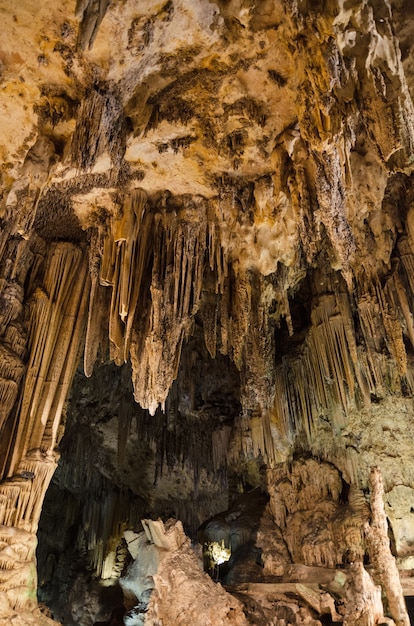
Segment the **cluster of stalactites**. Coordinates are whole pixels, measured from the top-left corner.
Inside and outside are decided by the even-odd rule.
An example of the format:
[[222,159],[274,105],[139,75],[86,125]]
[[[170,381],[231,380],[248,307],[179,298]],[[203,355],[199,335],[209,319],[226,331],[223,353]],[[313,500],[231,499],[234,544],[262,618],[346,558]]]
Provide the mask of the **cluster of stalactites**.
[[104,579],[119,577],[125,564],[126,552],[122,539],[127,519],[129,527],[139,528],[141,512],[138,513],[129,493],[112,490],[91,497],[83,503],[82,518],[82,530],[77,539],[77,546],[80,551],[85,550],[89,564],[99,578]]
[[92,272],[92,290],[85,353],[85,373],[90,376],[102,337],[102,305],[105,301],[104,289],[110,286],[109,324],[110,356],[118,365],[131,358],[135,396],[140,405],[154,413],[159,404],[164,404],[173,381],[177,375],[183,341],[190,331],[191,324],[200,303],[207,248],[207,223],[205,206],[196,203],[175,210],[162,205],[151,210],[145,191],[134,189],[125,199],[120,217],[113,218],[104,236],[98,272]]
[[51,245],[44,262],[45,270],[41,286],[29,283],[27,292],[32,294],[28,309],[28,345],[29,357],[19,403],[16,411],[13,449],[6,450],[8,478],[0,483],[0,524],[23,529],[29,532],[35,532],[40,514],[43,498],[56,467],[55,447],[58,442],[63,408],[78,360],[81,341],[83,336],[88,296],[88,269],[86,254],[79,247],[66,243],[56,243]]
[[0,343],[0,432],[3,427],[16,401],[21,380],[24,373],[24,359],[26,351],[25,339],[18,324],[14,321],[22,309],[22,291],[18,285],[8,285],[3,291],[1,304],[2,312],[0,315],[0,332],[4,343]]
[[276,384],[275,409],[287,431],[291,430],[300,431],[304,429],[308,439],[311,439],[313,422],[320,415],[328,410],[339,427],[343,426],[344,414],[355,397],[356,379],[360,379],[362,390],[366,386],[359,370],[357,349],[350,308],[345,294],[326,294],[320,298],[312,313],[312,323],[302,353],[295,358],[284,359],[282,365],[276,370]]
[[63,408],[72,380],[79,356],[79,348],[83,336],[89,289],[88,269],[85,252],[75,245],[61,242],[51,245],[46,261],[46,269],[42,287],[37,287],[33,290],[29,308],[29,346],[30,354],[18,412],[18,425],[15,440],[14,451],[10,464],[10,476],[16,471],[22,458],[31,450],[37,449],[47,453],[53,452],[57,442]]
[[[217,486],[224,487],[227,483],[227,453],[229,446],[231,431],[230,427],[216,422],[213,417],[202,410],[181,414],[175,402],[174,393],[178,389],[175,383],[167,400],[164,413],[159,408],[151,418],[145,411],[139,411],[136,415],[136,428],[139,441],[146,441],[155,452],[154,485],[165,475],[185,466],[193,478],[193,495],[196,500],[200,493],[200,485],[202,477],[214,477]],[[124,432],[118,434],[123,438],[129,433],[130,426],[125,429],[125,422],[123,417]]]
[[365,291],[361,286],[354,303],[351,296],[344,291],[320,295],[314,302],[309,330],[300,351],[283,358],[281,365],[276,368],[275,400],[274,411],[279,422],[284,425],[285,432],[304,434],[307,441],[312,444],[317,421],[323,417],[329,420],[334,431],[339,431],[346,425],[349,412],[356,407],[369,405],[372,398],[382,397],[388,392],[398,392],[404,386],[408,389],[412,388],[412,375],[407,365],[407,358],[404,343],[404,333],[411,342],[413,337],[412,314],[413,293],[408,279],[397,270],[401,264],[408,278],[414,255],[408,247],[407,240],[403,239],[399,246],[401,261],[383,286],[376,276]]
[[102,309],[105,305],[104,287],[111,287],[111,297],[109,313],[109,332],[111,358],[119,365],[127,361],[130,349],[132,326],[145,272],[151,252],[150,246],[151,242],[152,215],[146,209],[146,193],[140,190],[135,190],[126,198],[121,216],[113,218],[106,234],[103,239],[101,258],[93,268],[91,265],[92,283],[84,362],[85,374],[90,377],[101,340]]
[[[4,402],[0,425],[2,429],[2,469],[5,477],[0,483],[0,592],[12,611],[21,608],[28,603],[32,606],[35,595],[36,576],[34,563],[37,527],[45,494],[57,465],[56,445],[61,435],[61,423],[63,408],[78,360],[85,324],[89,291],[88,265],[86,251],[70,243],[56,242],[47,247],[33,234],[27,239],[11,240],[9,246],[18,245],[11,273],[4,272],[1,286],[3,307],[0,315],[3,359],[1,373],[14,384],[0,385]],[[16,401],[16,386],[20,392],[20,402]],[[23,372],[23,361],[27,366]]]
[[0,485],[0,525],[19,528],[31,532],[36,532],[44,496],[57,465],[56,460],[54,456],[44,454],[37,450],[34,450],[23,458],[13,478],[4,480]]
[[[316,437],[321,428],[329,427],[336,436],[347,424],[351,413],[390,393],[406,393],[413,389],[413,375],[407,357],[406,344],[414,345],[413,313],[414,309],[414,294],[411,275],[414,267],[414,258],[408,237],[402,236],[397,245],[391,271],[387,277],[380,280],[378,274],[372,273],[367,281],[367,272],[355,278],[357,288],[350,294],[345,282],[333,272],[323,279],[321,289],[318,271],[311,280],[312,289],[310,319],[301,347],[286,348],[283,344],[272,345],[273,326],[265,323],[270,318],[268,309],[264,308],[264,316],[259,326],[262,334],[260,340],[253,344],[255,324],[251,324],[245,345],[250,345],[249,357],[243,371],[246,381],[242,390],[244,403],[249,409],[243,423],[244,429],[240,446],[247,456],[253,451],[255,456],[261,456],[270,468],[289,456],[289,448],[299,439],[317,454],[322,453]],[[335,444],[331,451],[322,451],[332,460],[336,456],[351,480],[357,472],[353,450],[339,447]],[[278,365],[274,362],[276,350],[287,350]],[[261,292],[265,292],[266,280],[262,280]],[[256,299],[254,310],[261,311]],[[272,297],[277,301],[277,288]],[[260,359],[256,355],[261,344]]]
[[[397,284],[358,290],[356,302],[365,345],[356,341],[350,295],[328,296],[316,301],[303,353],[275,368],[273,328],[284,316],[290,333],[294,332],[289,310],[288,291],[298,285],[307,268],[315,266],[323,245],[328,248],[329,263],[340,271],[351,294],[361,258],[366,259],[363,228],[354,214],[354,196],[359,195],[357,166],[359,159],[357,136],[363,126],[372,127],[371,116],[376,122],[370,139],[362,132],[368,155],[363,164],[369,167],[372,154],[380,152],[386,161],[403,147],[402,153],[409,154],[414,135],[412,103],[404,96],[406,87],[395,56],[396,43],[390,29],[382,41],[396,63],[389,71],[398,74],[399,89],[387,94],[400,113],[398,124],[378,87],[374,71],[362,80],[359,67],[347,68],[338,32],[328,35],[327,24],[310,10],[311,19],[304,21],[293,11],[294,28],[306,32],[298,51],[307,59],[318,53],[300,96],[297,124],[280,132],[272,156],[275,173],[254,182],[223,176],[214,201],[192,199],[193,206],[173,210],[165,204],[151,208],[145,193],[137,188],[126,195],[121,218],[114,217],[103,238],[103,248],[92,274],[92,294],[85,354],[85,372],[89,376],[97,353],[110,286],[109,329],[111,357],[118,363],[132,359],[135,399],[152,413],[165,402],[180,361],[181,348],[197,311],[202,321],[207,349],[212,357],[219,351],[230,356],[242,374],[242,411],[265,417],[253,449],[271,461],[277,456],[272,429],[282,429],[288,438],[299,430],[310,440],[316,416],[329,412],[336,427],[342,428],[349,408],[360,402],[369,402],[370,395],[381,395],[389,378],[389,361],[369,338],[370,326],[378,315],[382,334],[378,342],[385,343],[402,377],[406,376],[405,351],[394,304],[400,308],[409,332],[414,339],[410,308]],[[106,119],[118,116],[115,97],[106,100],[95,90],[88,95],[76,133],[74,160],[87,169],[100,154],[122,155],[121,124],[119,128],[119,145],[105,135]],[[361,96],[369,113],[350,110],[348,92],[359,84],[366,85]],[[369,192],[361,201],[369,222],[373,201]],[[270,274],[287,276],[271,290]],[[96,133],[88,121],[91,111],[96,111]],[[376,26],[373,20],[371,45],[375,48]],[[381,204],[381,190],[373,202]],[[386,179],[386,164],[381,164],[381,171]],[[87,163],[80,157],[89,154]]]
[[[100,258],[92,267],[92,287],[85,355],[85,373],[90,376],[102,336],[102,327],[109,307],[109,333],[111,358],[119,365],[131,357],[136,401],[154,413],[158,405],[164,405],[172,383],[177,375],[183,342],[190,332],[195,313],[199,313],[203,326],[205,343],[212,357],[219,351],[230,356],[242,373],[242,405],[250,415],[254,452],[263,455],[270,464],[279,463],[284,453],[275,442],[279,433],[289,441],[299,432],[312,444],[315,421],[326,415],[335,430],[345,427],[348,412],[357,406],[368,405],[372,396],[382,397],[390,385],[411,384],[404,345],[403,330],[413,340],[411,275],[412,253],[407,239],[402,239],[398,246],[400,263],[384,285],[375,275],[367,288],[361,280],[354,297],[350,295],[345,284],[314,296],[309,328],[302,348],[295,355],[290,354],[275,368],[274,318],[285,317],[291,335],[293,330],[287,297],[289,279],[281,269],[272,276],[266,277],[227,259],[221,247],[219,225],[203,204],[173,211],[164,205],[153,210],[144,191],[136,189],[126,197],[120,217],[114,217],[103,239]],[[400,382],[389,374],[396,364]]]
[[[99,447],[100,438],[91,429],[90,425],[77,422],[69,426],[62,444],[62,455],[53,481],[54,489],[57,484],[60,492],[65,494],[67,502],[66,516],[58,521],[60,531],[55,532],[65,535],[73,524],[78,521],[79,531],[72,547],[75,552],[82,555],[96,575],[101,578],[110,578],[120,574],[125,556],[122,539],[125,526],[135,529],[139,527],[142,514],[143,499],[124,486],[114,485],[113,478],[103,475],[96,464],[91,463],[91,450]],[[146,491],[142,485],[138,485],[136,491]]]

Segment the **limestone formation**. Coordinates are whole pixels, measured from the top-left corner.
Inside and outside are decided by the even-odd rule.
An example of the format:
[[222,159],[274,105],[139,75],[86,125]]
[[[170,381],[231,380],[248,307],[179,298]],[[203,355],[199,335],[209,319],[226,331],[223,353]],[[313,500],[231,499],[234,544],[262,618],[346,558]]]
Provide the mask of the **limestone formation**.
[[[84,0],[55,2],[0,1],[0,439],[0,617],[6,624],[52,623],[36,604],[35,540],[40,518],[39,593],[65,625],[119,622],[128,607],[125,623],[320,625],[324,623],[408,625],[403,596],[414,568],[414,465],[412,449],[414,374],[414,14],[409,0],[198,0]],[[124,532],[137,534],[144,559],[138,554],[121,592],[118,581],[129,560]],[[180,524],[193,542],[202,541],[206,567],[225,587],[204,575]],[[151,574],[151,592],[140,584]],[[136,604],[126,606],[132,588]],[[180,521],[163,527],[169,517]]]
[[121,580],[121,585],[127,597],[136,602],[125,619],[125,624],[132,626],[147,623],[154,623],[158,620],[183,626],[190,621],[194,624],[213,625],[217,623],[228,624],[247,624],[240,602],[224,591],[220,585],[216,585],[202,570],[194,552],[191,548],[180,523],[164,525],[161,521],[146,520],[144,524],[145,534],[139,537],[138,557],[125,578]]

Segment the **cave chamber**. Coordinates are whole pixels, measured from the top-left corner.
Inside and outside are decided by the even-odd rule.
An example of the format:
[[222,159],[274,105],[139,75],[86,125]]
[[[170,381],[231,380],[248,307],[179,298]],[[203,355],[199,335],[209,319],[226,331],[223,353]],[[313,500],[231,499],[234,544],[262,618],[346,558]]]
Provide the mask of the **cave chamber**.
[[407,626],[414,585],[414,13],[410,0],[198,0],[135,1],[63,0],[59,3],[1,0],[0,67],[0,622],[16,626],[231,626],[376,626]]

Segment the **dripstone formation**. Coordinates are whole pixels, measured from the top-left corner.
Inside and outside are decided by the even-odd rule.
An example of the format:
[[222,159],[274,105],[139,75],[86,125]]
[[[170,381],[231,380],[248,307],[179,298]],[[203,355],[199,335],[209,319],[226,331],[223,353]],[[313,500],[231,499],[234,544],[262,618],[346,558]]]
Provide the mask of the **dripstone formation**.
[[409,0],[139,0],[63,0],[59,3],[0,0],[0,614],[0,623],[24,626],[164,625],[351,626],[409,626],[404,596],[414,595],[414,10]]

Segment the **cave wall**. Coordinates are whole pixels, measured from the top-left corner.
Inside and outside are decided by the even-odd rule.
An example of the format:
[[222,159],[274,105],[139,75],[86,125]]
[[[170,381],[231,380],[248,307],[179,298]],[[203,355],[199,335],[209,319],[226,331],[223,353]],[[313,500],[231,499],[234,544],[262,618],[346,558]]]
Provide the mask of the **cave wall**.
[[[377,0],[310,2],[295,0],[230,1],[62,2],[58,7],[5,0],[0,6],[4,34],[1,47],[0,362],[0,469],[1,607],[5,618],[17,610],[28,621],[35,610],[34,540],[45,494],[56,468],[65,422],[73,460],[87,470],[79,483],[64,459],[55,481],[74,498],[73,510],[102,532],[89,540],[89,558],[101,576],[109,543],[121,534],[121,522],[136,528],[140,515],[179,516],[193,536],[197,525],[230,504],[236,492],[258,486],[269,494],[273,523],[284,533],[283,514],[296,514],[277,486],[281,480],[292,485],[291,499],[300,501],[300,486],[290,465],[310,455],[328,482],[331,465],[354,498],[368,505],[370,467],[381,467],[387,513],[400,569],[412,571],[413,417],[414,282],[413,167],[414,125],[411,33],[414,21],[409,2]],[[344,566],[347,549],[363,560],[370,534],[353,533],[352,498],[347,502],[353,546],[332,538],[321,547],[316,536],[297,558],[307,566]],[[338,515],[339,497],[330,494],[322,518]],[[136,508],[119,516],[127,492]],[[97,512],[96,494],[104,498],[106,515]],[[87,382],[75,373],[81,358]],[[96,449],[96,471],[86,463]],[[108,375],[116,364],[123,374]],[[397,624],[407,619],[391,612]]]

